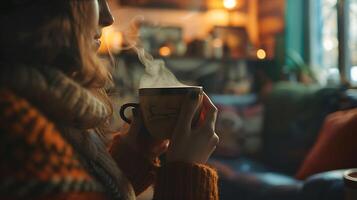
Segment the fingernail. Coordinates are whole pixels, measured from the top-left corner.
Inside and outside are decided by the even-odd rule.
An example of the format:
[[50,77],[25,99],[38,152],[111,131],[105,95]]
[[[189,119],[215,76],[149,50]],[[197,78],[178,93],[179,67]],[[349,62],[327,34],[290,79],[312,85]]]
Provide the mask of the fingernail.
[[135,108],[133,108],[132,111],[133,116],[136,117],[137,115],[137,109]]

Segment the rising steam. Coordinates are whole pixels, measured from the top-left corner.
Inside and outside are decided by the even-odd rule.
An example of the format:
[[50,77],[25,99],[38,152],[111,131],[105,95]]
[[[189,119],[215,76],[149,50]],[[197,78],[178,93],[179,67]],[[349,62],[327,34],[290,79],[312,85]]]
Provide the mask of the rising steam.
[[141,78],[139,88],[150,88],[173,87],[182,87],[186,86],[178,81],[174,74],[165,66],[165,62],[161,59],[154,59],[152,55],[145,51],[145,50],[140,44],[138,31],[133,31],[136,29],[136,25],[138,21],[143,21],[145,17],[138,16],[131,20],[130,27],[125,33],[126,42],[129,44],[128,48],[133,49],[137,54],[140,61],[145,67],[145,72]]
[[160,59],[155,59],[148,53],[142,48],[138,48],[136,47],[133,49],[135,49],[141,62],[145,67],[145,72],[140,81],[140,88],[151,88],[172,87],[181,87],[185,86],[185,85],[179,82],[175,76],[165,65],[164,61]]

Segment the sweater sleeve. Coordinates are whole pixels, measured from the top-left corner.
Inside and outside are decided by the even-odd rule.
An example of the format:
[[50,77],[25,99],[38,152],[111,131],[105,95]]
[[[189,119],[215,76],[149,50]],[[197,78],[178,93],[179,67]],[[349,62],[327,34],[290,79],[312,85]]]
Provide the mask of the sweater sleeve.
[[168,163],[161,168],[158,173],[157,178],[154,189],[154,200],[166,200],[168,199],[173,200],[218,200],[218,185],[217,187],[218,177],[216,171],[206,165],[198,164],[194,164],[178,162],[174,162],[172,163]]
[[124,173],[130,181],[135,191],[136,195],[138,195],[147,189],[151,185],[153,184],[156,177],[156,172],[159,167],[159,159],[157,158],[151,161],[147,159],[139,152],[135,150],[123,141],[121,133],[115,136],[115,137],[109,151],[119,167]]

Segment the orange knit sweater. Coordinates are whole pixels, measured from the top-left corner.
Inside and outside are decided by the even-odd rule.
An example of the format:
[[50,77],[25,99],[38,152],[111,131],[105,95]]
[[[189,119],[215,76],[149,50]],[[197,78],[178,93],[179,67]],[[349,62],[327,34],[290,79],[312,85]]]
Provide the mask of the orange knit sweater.
[[[0,199],[73,199],[100,200],[109,199],[101,185],[83,168],[75,155],[73,148],[62,137],[53,124],[37,109],[24,99],[17,96],[10,91],[1,89],[0,94],[0,155]],[[152,184],[154,185],[154,199],[159,200],[218,200],[217,175],[214,170],[205,165],[182,163],[168,163],[160,167],[158,163],[147,160],[138,152],[131,150],[118,136],[110,150],[114,159],[132,183],[136,193],[139,194]]]

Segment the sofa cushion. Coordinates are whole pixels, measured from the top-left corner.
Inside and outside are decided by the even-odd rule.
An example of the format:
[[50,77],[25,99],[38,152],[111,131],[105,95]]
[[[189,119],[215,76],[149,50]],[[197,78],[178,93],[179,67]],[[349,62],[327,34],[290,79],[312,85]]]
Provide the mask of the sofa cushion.
[[317,136],[325,118],[328,114],[337,110],[341,89],[337,88],[322,88],[318,86],[306,86],[301,84],[281,82],[275,85],[269,96],[267,98],[265,104],[263,135],[263,147],[262,154],[265,164],[275,171],[284,173],[294,175],[316,140]]

